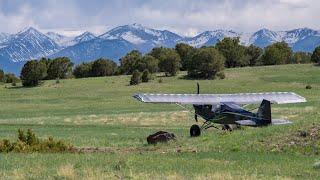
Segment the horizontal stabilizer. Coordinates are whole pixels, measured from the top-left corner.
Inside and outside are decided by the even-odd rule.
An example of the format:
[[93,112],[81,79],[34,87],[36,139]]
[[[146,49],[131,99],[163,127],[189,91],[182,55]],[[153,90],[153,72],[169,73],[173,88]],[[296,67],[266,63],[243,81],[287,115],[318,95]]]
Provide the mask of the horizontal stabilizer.
[[264,100],[270,101],[272,103],[281,104],[306,102],[306,99],[292,92],[269,92],[265,93],[249,93],[227,94],[137,94],[133,96],[137,100],[148,103],[175,103],[186,104],[201,105],[208,104],[212,105],[227,102],[232,102],[239,105],[248,104],[260,104]]
[[255,122],[251,120],[238,120],[240,121],[236,121],[235,120],[236,124],[244,126],[257,126],[256,122]]
[[287,120],[281,119],[272,119],[272,125],[278,125],[291,124],[292,122]]

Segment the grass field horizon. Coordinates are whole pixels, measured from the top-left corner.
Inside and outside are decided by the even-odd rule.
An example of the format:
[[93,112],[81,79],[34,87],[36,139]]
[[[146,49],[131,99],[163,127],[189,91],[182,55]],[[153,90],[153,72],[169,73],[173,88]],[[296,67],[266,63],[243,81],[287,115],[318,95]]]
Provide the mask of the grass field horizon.
[[[320,94],[320,67],[310,64],[298,65],[265,66],[225,69],[226,79],[208,80],[188,80],[183,78],[186,72],[181,72],[175,77],[162,77],[163,83],[158,82],[160,77],[156,77],[149,83],[145,83],[135,86],[129,86],[130,76],[117,76],[109,77],[61,80],[58,84],[54,81],[44,81],[40,86],[32,88],[14,87],[8,84],[0,85],[0,97],[2,106],[0,110],[0,138],[14,140],[17,136],[17,130],[31,128],[41,138],[52,136],[56,139],[61,139],[72,144],[77,147],[104,147],[111,150],[106,153],[0,153],[0,176],[6,179],[44,178],[49,179],[71,179],[84,178],[101,179],[105,178],[118,179],[148,179],[152,178],[159,179],[287,179],[318,179],[320,171],[312,166],[318,161],[320,150],[319,116],[320,104],[319,98]],[[194,122],[192,114],[177,106],[168,104],[144,104],[133,99],[132,95],[136,93],[196,93],[196,82],[200,82],[200,93],[227,93],[287,91],[294,92],[306,98],[308,102],[299,104],[272,105],[273,118],[283,118],[292,120],[294,124],[282,126],[272,126],[260,128],[243,128],[230,133],[211,129],[203,133],[201,137],[195,138],[189,138],[189,128]],[[159,130],[171,131],[177,135],[177,140],[167,144],[147,145],[146,137]],[[299,136],[300,130],[317,134],[304,138]],[[307,90],[305,85],[311,85],[312,89]]]

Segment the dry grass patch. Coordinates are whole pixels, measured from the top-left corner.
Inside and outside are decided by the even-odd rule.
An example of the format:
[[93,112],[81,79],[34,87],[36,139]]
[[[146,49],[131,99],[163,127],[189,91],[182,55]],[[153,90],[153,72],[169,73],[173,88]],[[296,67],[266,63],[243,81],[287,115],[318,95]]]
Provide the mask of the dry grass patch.
[[61,165],[57,170],[57,175],[60,177],[68,179],[76,179],[76,173],[73,165],[69,164],[65,164],[67,165]]

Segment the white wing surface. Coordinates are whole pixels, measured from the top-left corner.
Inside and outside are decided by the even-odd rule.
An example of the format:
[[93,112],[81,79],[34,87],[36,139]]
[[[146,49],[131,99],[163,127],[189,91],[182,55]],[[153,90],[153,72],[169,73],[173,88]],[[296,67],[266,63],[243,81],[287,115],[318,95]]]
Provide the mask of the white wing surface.
[[133,96],[135,98],[140,101],[147,103],[169,103],[192,104],[196,105],[209,104],[219,104],[225,102],[232,102],[239,105],[250,104],[260,104],[264,99],[269,101],[272,103],[278,104],[297,103],[306,102],[305,98],[296,94],[292,92],[267,92],[265,93],[249,93],[227,94],[137,94]]

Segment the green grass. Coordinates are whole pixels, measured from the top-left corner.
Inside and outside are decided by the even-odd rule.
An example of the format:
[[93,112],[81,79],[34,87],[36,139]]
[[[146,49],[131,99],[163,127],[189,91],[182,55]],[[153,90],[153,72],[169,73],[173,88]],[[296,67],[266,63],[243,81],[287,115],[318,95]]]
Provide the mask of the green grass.
[[[178,77],[162,78],[164,83],[158,83],[158,76],[152,82],[135,86],[128,86],[129,76],[60,80],[59,85],[52,81],[45,81],[41,86],[33,88],[12,87],[7,84],[0,86],[0,138],[16,139],[18,128],[32,128],[42,139],[52,135],[55,139],[62,139],[73,144],[78,147],[106,147],[112,150],[107,153],[82,153],[78,154],[62,153],[52,154],[44,153],[22,154],[16,153],[0,154],[0,176],[6,179],[11,178],[40,178],[44,179],[69,178],[97,178],[170,179],[268,179],[272,178],[317,179],[320,174],[318,169],[313,168],[313,164],[317,161],[320,145],[319,139],[312,138],[301,139],[298,135],[299,130],[309,130],[315,126],[319,126],[320,67],[309,65],[292,65],[227,69],[225,80],[185,80],[182,73]],[[173,93],[194,93],[196,89],[196,81],[200,83],[201,93],[225,93],[248,92],[293,91],[307,98],[308,103],[284,105],[273,105],[273,117],[278,118],[287,118],[293,121],[293,125],[279,126],[273,126],[262,128],[245,128],[230,133],[226,133],[213,129],[206,131],[200,138],[189,138],[189,128],[194,122],[191,114],[174,105],[162,104],[144,104],[133,99],[132,94],[142,92]],[[146,137],[150,134],[159,130],[166,130],[177,134],[177,141],[150,147],[146,142]],[[310,91],[304,88],[309,84],[313,87]]]

